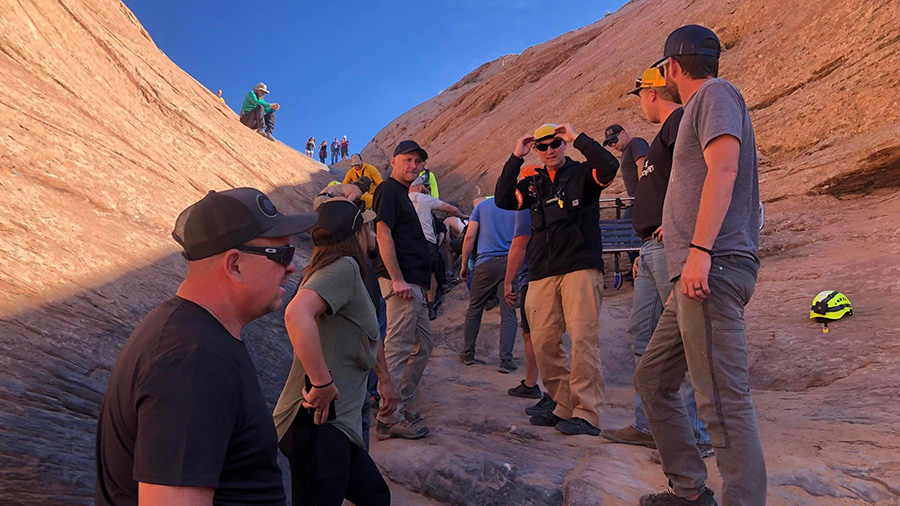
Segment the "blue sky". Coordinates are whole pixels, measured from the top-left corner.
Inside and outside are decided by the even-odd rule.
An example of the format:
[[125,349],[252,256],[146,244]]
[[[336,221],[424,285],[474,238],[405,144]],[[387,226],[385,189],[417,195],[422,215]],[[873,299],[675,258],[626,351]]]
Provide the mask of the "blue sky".
[[124,0],[167,56],[211,91],[221,88],[228,105],[237,111],[246,93],[259,81],[265,82],[272,93],[266,99],[281,104],[274,136],[301,151],[310,135],[319,140],[348,135],[351,151],[360,151],[382,127],[398,115],[432,97],[484,63],[509,53],[520,53],[528,47],[594,22],[626,3],[622,0],[573,0],[563,3],[528,0],[456,0],[365,2],[318,2],[279,0],[256,2],[229,0]]

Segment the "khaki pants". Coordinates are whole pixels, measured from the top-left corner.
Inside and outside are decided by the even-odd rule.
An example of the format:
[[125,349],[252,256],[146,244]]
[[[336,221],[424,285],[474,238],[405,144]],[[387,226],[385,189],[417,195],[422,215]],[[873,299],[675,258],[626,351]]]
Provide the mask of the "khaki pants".
[[401,413],[413,395],[427,364],[432,351],[434,341],[426,304],[425,290],[422,286],[412,285],[413,299],[403,300],[394,294],[391,280],[378,277],[380,291],[386,302],[387,331],[384,346],[386,362],[394,384],[400,396],[400,401],[397,411],[391,416],[378,418],[385,423],[395,423],[402,419]]
[[[595,269],[586,269],[529,282],[525,307],[538,367],[544,385],[557,405],[554,414],[566,420],[574,416],[584,419],[593,425],[599,427],[604,390],[599,349],[599,338],[600,328],[599,317],[602,301],[602,272]],[[572,343],[571,368],[566,351],[562,345],[562,334],[568,330]]]

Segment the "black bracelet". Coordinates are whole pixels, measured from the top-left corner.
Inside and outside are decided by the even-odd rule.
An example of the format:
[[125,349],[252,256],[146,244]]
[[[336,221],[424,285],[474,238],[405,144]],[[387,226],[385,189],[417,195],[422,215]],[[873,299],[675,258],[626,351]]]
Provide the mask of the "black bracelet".
[[713,255],[713,251],[711,250],[695,244],[690,242],[689,247],[692,248],[699,250],[706,253],[711,256]]
[[333,376],[331,380],[326,384],[320,386],[314,385],[310,385],[313,387],[311,388],[321,389],[325,388],[334,384],[334,381]]

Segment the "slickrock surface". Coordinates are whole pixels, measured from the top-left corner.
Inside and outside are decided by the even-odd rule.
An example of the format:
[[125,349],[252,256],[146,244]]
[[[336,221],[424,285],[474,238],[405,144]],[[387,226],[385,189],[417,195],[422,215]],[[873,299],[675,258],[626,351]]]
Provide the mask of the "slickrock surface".
[[[211,189],[253,186],[272,193],[276,205],[287,211],[308,210],[313,193],[330,179],[317,164],[279,142],[270,142],[239,123],[237,115],[163,55],[128,9],[118,0],[1,0],[0,9],[0,320],[0,504],[92,504],[94,480],[93,446],[96,418],[111,366],[131,329],[151,308],[174,293],[185,266],[170,235],[177,213]],[[248,329],[247,342],[262,362],[258,368],[270,402],[275,399],[289,366],[290,347],[282,333],[283,321],[274,316]]]

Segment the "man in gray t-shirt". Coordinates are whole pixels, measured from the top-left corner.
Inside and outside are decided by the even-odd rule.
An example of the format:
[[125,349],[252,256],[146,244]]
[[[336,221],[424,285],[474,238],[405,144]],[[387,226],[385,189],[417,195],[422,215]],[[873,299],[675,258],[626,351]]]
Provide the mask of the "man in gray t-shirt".
[[766,501],[766,470],[759,431],[750,394],[744,309],[754,291],[758,266],[758,173],[755,138],[747,106],[738,89],[718,77],[719,38],[709,29],[695,24],[676,29],[666,40],[664,59],[657,65],[676,101],[684,104],[663,211],[664,246],[673,291],[636,371],[635,381],[671,490],[642,497],[640,505],[716,505],[713,491],[706,487],[707,470],[695,445],[695,438],[678,390],[687,372],[696,390],[700,417],[707,423],[722,481],[722,506],[764,506]]

